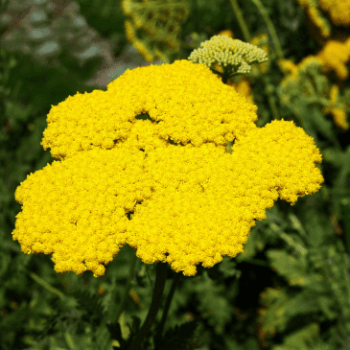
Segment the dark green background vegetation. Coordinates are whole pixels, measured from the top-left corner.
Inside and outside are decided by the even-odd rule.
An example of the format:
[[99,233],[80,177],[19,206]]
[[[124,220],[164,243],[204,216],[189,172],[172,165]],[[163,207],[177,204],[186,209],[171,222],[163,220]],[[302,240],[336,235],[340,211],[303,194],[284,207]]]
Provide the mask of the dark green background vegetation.
[[[304,114],[306,132],[314,138],[324,158],[321,168],[326,181],[316,194],[299,199],[294,207],[280,200],[252,230],[244,252],[234,259],[224,258],[223,262],[210,269],[199,268],[197,277],[181,277],[173,299],[165,329],[167,341],[161,349],[246,350],[344,350],[350,348],[350,272],[349,268],[350,234],[350,132],[337,129],[329,116],[322,115],[315,124],[307,120],[315,112],[305,103]],[[40,145],[49,109],[77,92],[105,89],[94,80],[104,58],[98,54],[85,60],[77,59],[75,54],[91,47],[91,39],[79,39],[74,46],[63,40],[57,33],[76,33],[62,14],[62,25],[51,39],[60,43],[62,49],[55,62],[42,60],[34,52],[40,43],[30,42],[25,35],[19,35],[16,44],[0,46],[0,350],[34,349],[110,350],[123,342],[143,321],[150,305],[155,275],[155,265],[147,266],[137,259],[135,272],[130,276],[130,268],[134,250],[126,246],[107,267],[105,276],[95,278],[90,271],[79,277],[73,273],[57,274],[49,255],[23,255],[18,241],[13,241],[11,235],[20,206],[14,199],[15,189],[26,176],[53,161],[49,151],[44,151]],[[100,38],[109,42],[113,59],[118,61],[122,70],[146,63],[130,46],[124,35],[124,15],[120,7],[120,0],[77,0],[78,12],[87,21],[82,31],[92,30]],[[267,0],[263,2],[277,32],[285,57],[297,63],[309,54],[316,54],[320,48],[308,34],[303,11],[294,0]],[[238,39],[244,40],[229,0],[190,0],[190,13],[178,37],[183,44],[194,31],[205,40],[225,29],[231,29]],[[22,16],[39,1],[1,0],[1,38],[14,30],[5,14]],[[239,0],[239,4],[251,34],[268,33],[267,25],[251,0]],[[254,99],[264,123],[270,122],[272,117],[261,81],[257,80],[252,84]],[[274,60],[272,41],[270,47],[272,67],[268,73],[269,83],[277,87],[283,76]],[[277,92],[273,90],[273,97],[281,117],[300,122],[287,107],[281,104]],[[124,291],[131,277],[131,291],[120,314],[119,309]],[[152,332],[144,345],[144,349],[154,349]],[[184,45],[178,55],[185,59],[192,50]],[[175,272],[170,270],[165,292],[167,296]],[[25,53],[19,49],[26,41],[31,49]],[[344,81],[343,91],[349,88],[349,81]],[[64,5],[70,1],[59,1]]]

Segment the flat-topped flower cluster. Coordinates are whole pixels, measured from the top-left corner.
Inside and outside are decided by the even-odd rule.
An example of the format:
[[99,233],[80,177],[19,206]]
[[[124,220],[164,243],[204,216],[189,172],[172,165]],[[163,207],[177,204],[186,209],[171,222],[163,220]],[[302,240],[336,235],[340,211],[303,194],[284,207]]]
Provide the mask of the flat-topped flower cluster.
[[[78,274],[90,269],[96,277],[105,274],[105,267],[126,243],[137,250],[137,256],[145,263],[168,262],[173,270],[191,276],[196,275],[196,264],[211,267],[227,256],[234,257],[241,252],[255,221],[266,218],[265,212],[279,198],[294,204],[299,197],[316,192],[323,180],[320,170],[314,165],[321,162],[321,156],[312,138],[292,122],[274,121],[260,129],[255,124],[257,107],[250,103],[232,87],[225,84],[203,64],[195,64],[185,59],[168,64],[138,68],[127,72],[108,85],[108,90],[75,95],[52,107],[47,119],[48,124],[42,143],[44,149],[50,148],[53,157],[59,159],[27,177],[16,190],[16,200],[22,204],[22,210],[18,215],[13,236],[21,245],[23,252],[52,254],[56,272],[73,271]],[[233,141],[232,153],[226,153],[227,143]],[[139,114],[148,114],[151,120],[138,119]]]

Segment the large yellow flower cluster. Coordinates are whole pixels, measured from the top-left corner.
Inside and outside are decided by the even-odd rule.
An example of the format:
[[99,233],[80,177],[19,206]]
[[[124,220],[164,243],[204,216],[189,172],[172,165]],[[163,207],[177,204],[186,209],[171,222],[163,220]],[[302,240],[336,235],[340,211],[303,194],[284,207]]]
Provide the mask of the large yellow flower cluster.
[[[219,77],[214,74],[204,64],[193,64],[185,59],[172,64],[152,65],[145,69],[144,67],[126,71],[123,75],[108,85],[108,91],[95,90],[91,93],[77,94],[51,109],[47,119],[48,127],[44,132],[42,144],[45,150],[50,148],[52,156],[59,159],[74,155],[78,152],[97,148],[110,149],[121,146],[136,147],[147,152],[151,149],[167,146],[169,138],[176,143],[186,144],[191,143],[195,146],[199,146],[205,142],[214,142],[218,146],[226,147],[227,142],[255,127],[256,113],[257,106],[244,103],[241,97],[230,87],[222,83]],[[141,120],[134,117],[147,112],[154,122]]]
[[[73,271],[78,274],[90,269],[96,277],[105,274],[105,267],[126,243],[137,249],[137,256],[148,264],[158,261],[168,262],[174,270],[189,275],[196,275],[196,264],[211,267],[227,256],[233,257],[243,250],[243,246],[255,221],[264,219],[266,210],[279,198],[294,204],[299,197],[316,192],[323,180],[320,170],[314,165],[321,162],[321,156],[312,138],[291,122],[275,121],[261,129],[256,126],[256,107],[248,102],[231,87],[225,84],[204,65],[182,60],[171,64],[143,67],[128,71],[108,85],[108,90],[76,95],[53,107],[48,116],[48,126],[44,133],[43,146],[50,149],[53,156],[60,159],[27,177],[16,190],[16,200],[22,204],[22,211],[18,214],[13,236],[21,245],[23,252],[52,254],[56,272]],[[225,151],[227,141],[235,140],[231,154]],[[152,120],[138,119],[139,115],[147,112]]]

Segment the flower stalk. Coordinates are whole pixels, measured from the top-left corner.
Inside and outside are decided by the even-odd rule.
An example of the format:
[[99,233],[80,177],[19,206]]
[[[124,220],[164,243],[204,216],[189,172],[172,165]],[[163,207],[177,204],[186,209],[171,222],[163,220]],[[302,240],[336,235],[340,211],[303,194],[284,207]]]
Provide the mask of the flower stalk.
[[284,57],[282,49],[278,38],[275,29],[271,20],[269,17],[267,12],[260,0],[252,0],[252,2],[256,5],[262,16],[267,26],[274,44],[276,52],[278,59],[284,59]]
[[[273,24],[270,19],[264,7],[259,0],[252,0],[259,10],[263,17],[270,32],[273,41],[275,46],[277,56],[283,59],[283,52],[274,28]],[[235,14],[242,31],[244,37],[247,42],[251,42],[251,36],[248,28],[245,23],[242,13],[236,0],[230,0]],[[278,120],[279,118],[277,107],[270,91],[266,91],[270,108],[271,113],[273,117],[273,119]],[[263,82],[266,90],[267,88],[267,81],[263,78]],[[223,82],[227,84],[227,81],[223,77]]]
[[137,259],[136,254],[133,254],[130,268],[129,273],[129,275],[126,287],[125,286],[124,294],[121,301],[117,311],[115,320],[117,320],[118,321],[121,314],[124,308],[125,303],[127,298],[128,297],[131,285],[132,277],[133,279]]
[[169,310],[178,282],[182,276],[181,273],[177,273],[174,277],[172,283],[169,293],[166,300],[164,308],[162,317],[159,325],[157,329],[155,340],[157,348],[160,344],[159,343],[162,336],[163,331],[166,320]]
[[129,350],[140,350],[142,342],[147,334],[151,328],[156,318],[161,302],[166,280],[167,270],[168,268],[167,263],[157,263],[156,270],[156,278],[155,283],[151,305],[149,310],[145,321],[140,330],[133,340],[130,346]]
[[240,9],[238,5],[237,0],[230,0],[235,14],[238,22],[241,28],[245,41],[249,42],[251,41],[251,37],[247,26],[244,20],[244,18]]
[[37,275],[34,273],[30,272],[29,274],[32,279],[33,279],[39,284],[52,293],[57,295],[60,299],[64,299],[65,297],[64,293],[53,287]]

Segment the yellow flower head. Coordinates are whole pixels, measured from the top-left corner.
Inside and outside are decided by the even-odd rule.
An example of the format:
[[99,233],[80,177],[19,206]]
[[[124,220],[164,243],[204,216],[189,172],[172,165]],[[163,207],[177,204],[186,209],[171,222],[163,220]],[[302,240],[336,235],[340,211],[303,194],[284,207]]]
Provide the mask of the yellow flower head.
[[333,117],[334,122],[340,129],[344,130],[348,130],[349,128],[349,124],[347,120],[347,113],[341,108],[332,108],[330,111]]
[[247,79],[241,79],[240,81],[234,84],[230,84],[231,86],[235,86],[234,87],[238,93],[246,97],[249,102],[253,104],[254,103],[254,99],[252,93],[252,89],[250,85],[250,81]]
[[[266,57],[268,57],[269,53],[269,49],[268,36],[266,33],[260,33],[255,36],[252,39],[250,43],[255,46],[259,47],[261,49],[266,53]],[[268,61],[262,63],[259,65],[255,67],[253,67],[253,74],[258,76],[259,72],[266,73],[269,69],[270,65],[270,61],[266,60]]]
[[331,103],[334,104],[336,104],[338,102],[339,94],[339,89],[338,85],[334,84],[333,84],[330,90],[329,98]]
[[330,33],[331,33],[331,29],[329,21],[323,16],[321,12],[318,8],[314,6],[310,6],[307,11],[309,16],[311,20],[319,29],[323,37],[329,37]]
[[332,114],[334,122],[340,129],[344,130],[348,130],[349,128],[349,124],[347,120],[347,114],[345,110],[344,109],[344,103],[340,101],[340,96],[339,89],[338,85],[335,84],[331,87],[329,95],[329,100],[331,104],[328,108],[324,108],[324,113],[326,114],[330,112]]
[[137,41],[137,38],[135,30],[133,26],[132,25],[131,21],[127,20],[126,19],[125,24],[124,22],[126,36],[129,41],[129,42],[133,43]]
[[319,0],[319,4],[322,10],[327,11],[329,14],[333,23],[338,26],[348,26],[350,23],[350,0]]
[[234,34],[233,31],[229,30],[223,30],[219,32],[218,35],[229,36],[227,37],[234,38]]
[[290,60],[282,59],[284,60],[279,60],[278,63],[280,67],[283,72],[292,74],[293,75],[297,74],[298,70],[298,68],[296,64]]
[[350,48],[348,42],[350,41],[347,41],[344,43],[337,41],[329,40],[323,48],[318,54],[317,57],[321,60],[322,64],[326,71],[334,71],[341,80],[347,79],[348,75],[348,70],[346,65],[350,58]]
[[[330,36],[331,30],[331,26],[329,22],[326,17],[322,14],[322,11],[318,8],[319,2],[316,0],[296,0],[299,4],[305,11],[308,15],[310,19],[314,24],[319,29],[322,36],[326,38]],[[329,0],[324,0],[324,2],[329,2]]]
[[[196,275],[196,264],[211,267],[227,256],[234,257],[241,251],[256,220],[264,220],[266,208],[271,208],[278,197],[294,204],[299,197],[316,192],[323,180],[320,170],[314,165],[321,162],[321,156],[312,138],[292,122],[274,121],[262,128],[255,126],[256,107],[248,102],[231,87],[225,84],[204,65],[181,60],[170,64],[143,67],[128,71],[108,85],[108,90],[73,95],[50,110],[42,144],[45,149],[50,148],[53,156],[59,159],[27,177],[16,190],[15,199],[22,204],[22,211],[18,214],[13,239],[18,240],[23,252],[52,254],[56,272],[73,271],[78,274],[90,269],[96,277],[105,274],[105,267],[126,243],[135,248],[138,257],[148,264],[158,261],[170,263],[172,269],[189,276]],[[232,154],[225,152],[227,141],[233,141]]]

